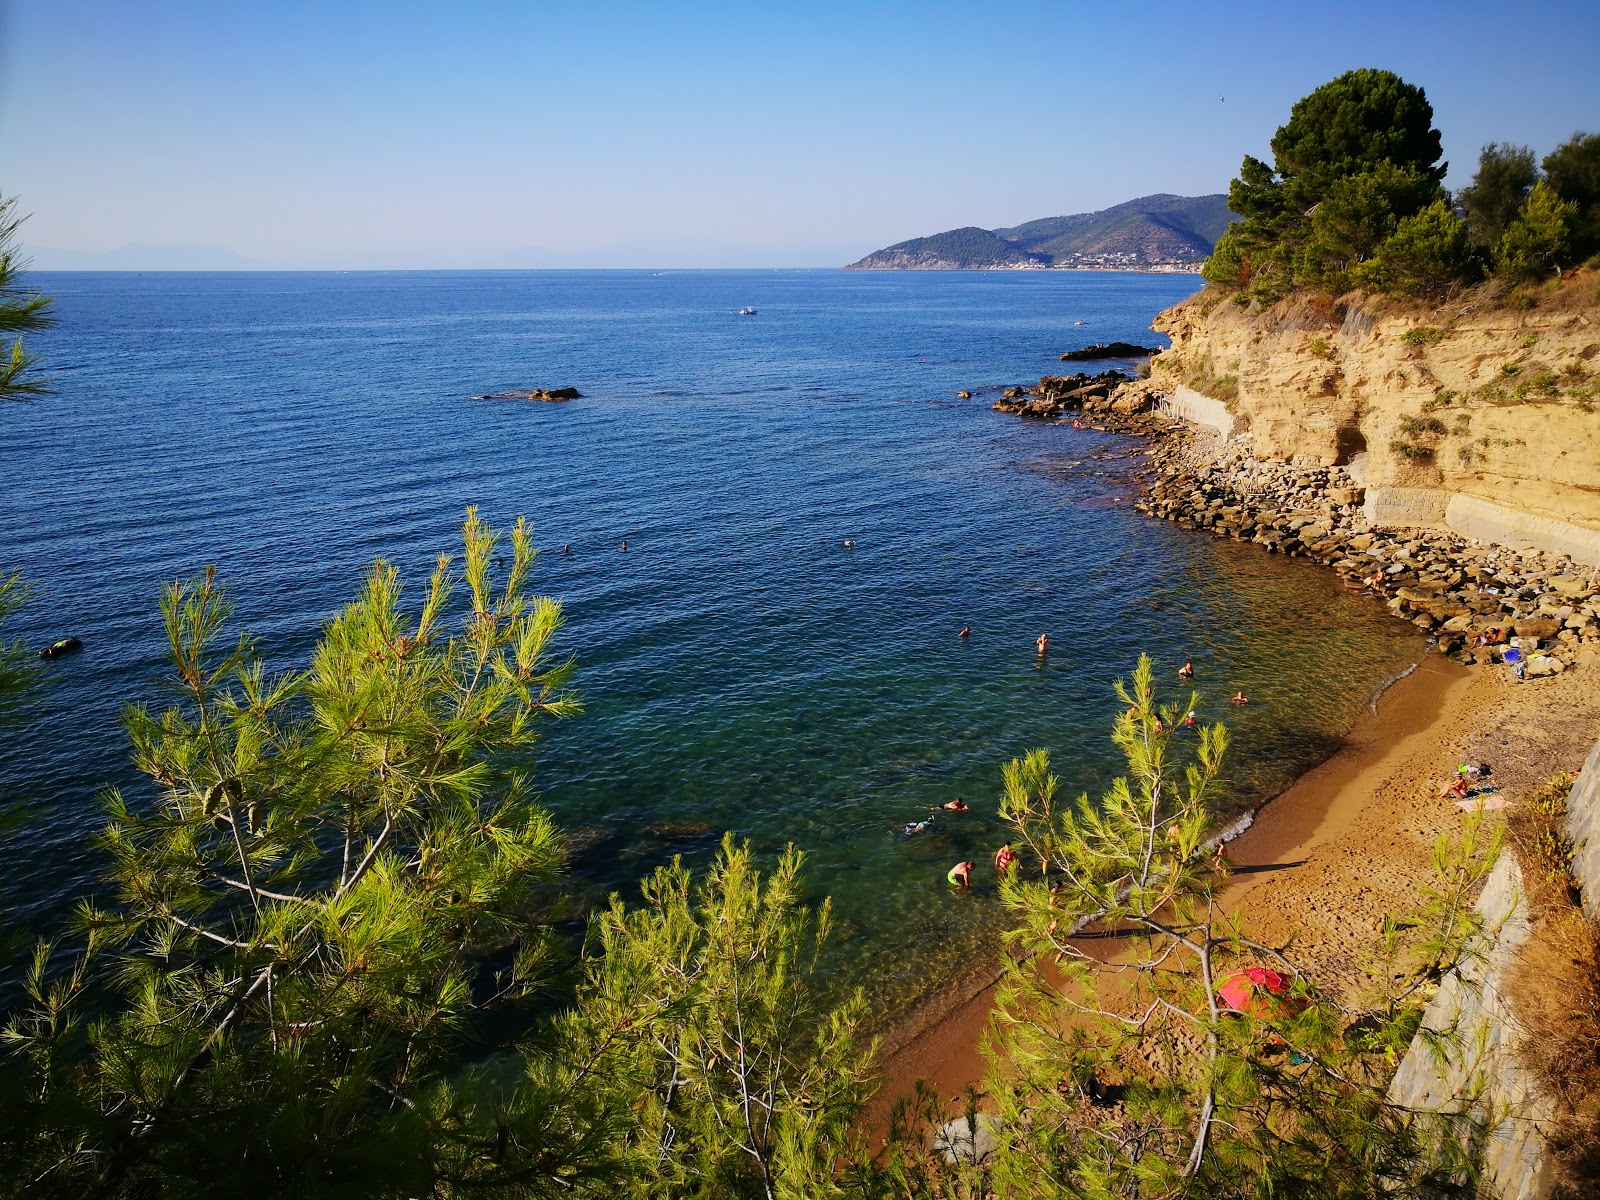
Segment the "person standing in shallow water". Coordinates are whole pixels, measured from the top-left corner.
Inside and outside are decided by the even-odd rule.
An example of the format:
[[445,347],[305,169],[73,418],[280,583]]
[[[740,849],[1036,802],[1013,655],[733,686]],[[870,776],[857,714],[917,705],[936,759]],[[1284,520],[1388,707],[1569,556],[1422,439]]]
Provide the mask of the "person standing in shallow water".
[[962,861],[953,866],[947,874],[947,880],[953,886],[965,889],[970,887],[970,872],[976,864],[970,861]]

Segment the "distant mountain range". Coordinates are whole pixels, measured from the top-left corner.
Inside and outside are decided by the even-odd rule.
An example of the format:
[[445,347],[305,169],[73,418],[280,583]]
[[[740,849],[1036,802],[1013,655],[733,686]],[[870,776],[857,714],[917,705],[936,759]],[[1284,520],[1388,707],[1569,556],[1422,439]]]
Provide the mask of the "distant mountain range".
[[1228,211],[1225,194],[1190,197],[1158,193],[1096,212],[1036,220],[1013,228],[986,229],[967,227],[895,244],[851,264],[848,269],[999,269],[1016,268],[1191,269],[1203,261],[1231,222],[1237,219]]

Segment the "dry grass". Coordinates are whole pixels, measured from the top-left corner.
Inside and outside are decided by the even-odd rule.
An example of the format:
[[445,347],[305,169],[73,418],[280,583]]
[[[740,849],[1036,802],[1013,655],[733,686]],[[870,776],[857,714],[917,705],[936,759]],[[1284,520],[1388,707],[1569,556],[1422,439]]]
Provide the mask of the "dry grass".
[[1574,779],[1563,772],[1531,792],[1509,816],[1509,832],[1522,872],[1535,928],[1509,979],[1509,992],[1519,1023],[1530,1032],[1519,1055],[1557,1102],[1558,1112],[1547,1133],[1557,1176],[1551,1200],[1573,1200],[1600,1195],[1600,926],[1579,908],[1579,888],[1570,871],[1572,846],[1565,833],[1566,799]]

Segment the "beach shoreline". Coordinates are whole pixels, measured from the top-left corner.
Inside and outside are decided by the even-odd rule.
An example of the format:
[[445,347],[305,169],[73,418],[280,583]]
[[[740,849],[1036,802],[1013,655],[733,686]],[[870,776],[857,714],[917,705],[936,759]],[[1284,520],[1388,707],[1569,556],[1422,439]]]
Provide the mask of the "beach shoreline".
[[[1329,991],[1350,994],[1362,987],[1361,957],[1377,940],[1385,914],[1409,911],[1431,874],[1431,848],[1439,835],[1458,827],[1461,812],[1437,793],[1457,763],[1467,757],[1492,763],[1495,781],[1511,799],[1559,770],[1578,766],[1600,730],[1600,691],[1580,673],[1518,683],[1502,668],[1467,668],[1436,655],[1424,655],[1415,668],[1387,684],[1335,753],[1254,811],[1254,820],[1228,844],[1233,877],[1220,896],[1223,906],[1240,913],[1253,935],[1276,944],[1294,943],[1297,960]],[[967,985],[925,1005],[884,1036],[880,1060],[880,1090],[869,1110],[867,1127],[881,1137],[894,1102],[911,1096],[922,1079],[946,1101],[960,1100],[969,1088],[981,1089],[986,1065],[980,1046],[993,1006],[1001,966],[998,954],[984,973],[970,977]]]

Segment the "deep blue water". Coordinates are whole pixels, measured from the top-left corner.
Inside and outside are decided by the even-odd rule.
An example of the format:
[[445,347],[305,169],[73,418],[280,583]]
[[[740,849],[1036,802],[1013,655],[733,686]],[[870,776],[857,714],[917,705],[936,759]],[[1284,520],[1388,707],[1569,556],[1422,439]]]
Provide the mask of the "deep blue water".
[[[813,888],[836,899],[842,962],[890,1006],[914,997],[978,951],[998,916],[990,892],[952,898],[942,879],[951,862],[993,853],[1000,763],[1037,744],[1051,747],[1068,788],[1099,787],[1110,775],[1111,680],[1148,649],[1167,673],[1191,657],[1212,707],[1242,686],[1258,703],[1234,713],[1233,802],[1257,801],[1325,752],[1381,683],[1417,653],[1415,633],[1313,567],[1148,520],[1128,509],[1137,442],[993,413],[988,391],[961,402],[956,390],[1037,380],[1063,350],[1090,340],[1144,340],[1153,315],[1193,291],[1194,277],[1043,272],[867,273],[773,271],[135,275],[39,274],[32,280],[56,299],[61,326],[32,343],[54,370],[56,397],[0,412],[0,568],[24,570],[35,596],[11,631],[36,643],[75,633],[85,652],[50,664],[37,721],[0,747],[0,781],[42,808],[0,877],[0,899],[12,916],[47,925],[95,880],[96,790],[111,782],[143,795],[118,726],[123,704],[154,699],[164,642],[156,602],[163,582],[215,563],[271,666],[300,667],[322,621],[353,594],[364,565],[384,555],[421,583],[436,552],[452,549],[467,504],[502,526],[525,514],[542,548],[534,583],[566,605],[559,649],[577,655],[586,714],[549,731],[536,774],[563,824],[610,833],[573,870],[585,895],[623,888],[678,846],[645,833],[661,821],[701,822],[746,833],[765,852],[793,840],[811,855]],[[898,825],[958,793],[977,810],[930,835],[898,839]],[[569,384],[585,394],[567,405],[473,400],[476,393]],[[1053,648],[1041,667],[1032,640],[1045,630]]]

